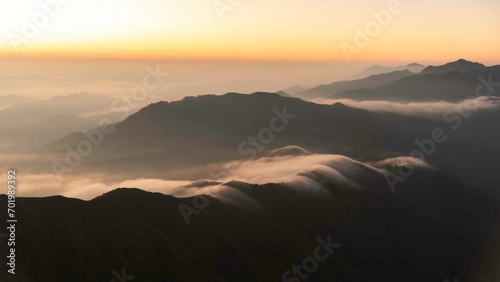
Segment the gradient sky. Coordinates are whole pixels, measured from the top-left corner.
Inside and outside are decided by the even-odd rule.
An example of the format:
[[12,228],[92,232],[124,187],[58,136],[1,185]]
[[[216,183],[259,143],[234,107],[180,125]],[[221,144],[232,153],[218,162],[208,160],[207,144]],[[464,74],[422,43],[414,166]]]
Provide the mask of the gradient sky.
[[[25,18],[32,22],[34,16],[43,11],[39,3],[50,0],[15,0],[0,3],[0,55],[10,57],[50,56],[54,57],[161,58],[171,59],[254,60],[319,60],[344,61],[340,46],[343,41],[352,45],[356,27],[362,28],[373,19],[371,13],[385,9],[391,0],[373,0],[367,1],[337,0],[323,1],[245,0],[224,15],[223,21],[216,13],[213,0],[67,0],[32,37],[21,43],[16,54],[10,42],[13,35],[21,36]],[[500,0],[421,0],[417,1],[401,0],[403,11],[393,16],[390,24],[371,40],[370,44],[352,57],[354,61],[373,62],[407,62],[416,61],[429,64],[465,58],[486,63],[498,63],[500,16]]]

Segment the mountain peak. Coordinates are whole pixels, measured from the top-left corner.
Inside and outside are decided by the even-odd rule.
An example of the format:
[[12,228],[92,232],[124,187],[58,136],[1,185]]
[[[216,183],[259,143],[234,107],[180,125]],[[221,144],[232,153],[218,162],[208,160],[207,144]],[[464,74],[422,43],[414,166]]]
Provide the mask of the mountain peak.
[[483,65],[477,62],[473,62],[462,58],[454,62],[449,63],[448,65],[454,64],[471,65],[479,65],[483,66]]
[[454,71],[459,71],[457,72],[463,73],[487,67],[484,65],[479,63],[466,60],[462,58],[458,60],[453,62],[452,62],[439,66],[430,66],[424,69],[421,73],[424,74],[441,74]]

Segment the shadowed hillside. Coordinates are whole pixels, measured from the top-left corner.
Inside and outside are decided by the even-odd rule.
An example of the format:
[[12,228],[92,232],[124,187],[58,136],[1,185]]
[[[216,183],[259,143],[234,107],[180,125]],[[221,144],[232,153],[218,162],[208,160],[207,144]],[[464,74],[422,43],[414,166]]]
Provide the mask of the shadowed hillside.
[[[394,193],[389,192],[382,174],[362,166],[356,178],[361,188],[355,189],[329,182],[320,171],[312,171],[302,176],[322,186],[320,194],[307,192],[311,187],[306,185],[299,189],[290,183],[255,185],[235,181],[223,184],[233,194],[246,195],[250,201],[238,197],[229,202],[208,196],[206,206],[197,213],[190,215],[188,224],[178,208],[180,204],[193,206],[193,198],[179,198],[132,189],[118,189],[89,201],[84,201],[60,197],[18,199],[18,218],[22,218],[18,228],[18,275],[20,281],[110,281],[113,277],[110,271],[125,268],[127,274],[135,276],[137,281],[190,281],[201,279],[212,281],[293,281],[294,274],[284,274],[286,270],[312,256],[320,238],[326,242],[325,253],[332,251],[327,260],[319,262],[317,270],[307,274],[309,281],[439,281],[450,275],[468,276],[466,270],[475,262],[481,246],[486,239],[496,207],[486,198],[456,183],[433,168],[418,167],[415,177],[406,182]],[[9,281],[6,272],[1,272],[2,281]]]

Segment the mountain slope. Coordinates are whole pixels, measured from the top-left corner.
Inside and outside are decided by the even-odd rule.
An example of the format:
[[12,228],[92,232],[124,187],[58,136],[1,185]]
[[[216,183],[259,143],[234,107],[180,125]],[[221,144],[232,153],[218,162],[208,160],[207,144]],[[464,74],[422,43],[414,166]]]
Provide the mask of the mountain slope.
[[381,86],[405,77],[413,75],[413,73],[407,70],[403,70],[401,71],[395,71],[393,72],[375,75],[365,78],[356,80],[348,81],[335,82],[331,84],[320,85],[301,93],[296,95],[303,98],[317,98],[334,96],[339,93],[349,90],[354,89],[367,89]]
[[357,75],[356,75],[354,79],[362,79],[370,76],[398,71],[402,71],[407,70],[413,73],[420,73],[426,66],[420,64],[414,63],[403,66],[394,67],[390,67],[377,65],[370,67],[365,70]]
[[[384,175],[359,163],[359,172],[353,174],[359,182],[369,184],[362,188],[355,189],[333,183],[319,170],[307,172],[302,176],[320,184],[324,193],[318,194],[306,191],[314,187],[306,185],[299,189],[283,184],[253,185],[235,181],[224,184],[234,194],[246,195],[255,205],[241,199],[231,203],[207,195],[207,206],[191,217],[188,225],[179,210],[181,204],[192,206],[194,198],[179,198],[132,189],[118,189],[90,201],[84,201],[59,197],[17,199],[17,217],[24,219],[19,222],[17,238],[18,274],[15,281],[110,281],[113,277],[111,271],[125,269],[127,274],[137,277],[137,281],[191,281],[202,278],[211,281],[280,281],[285,271],[313,254],[318,244],[317,238],[340,244],[324,262],[319,262],[317,271],[308,272],[310,281],[441,281],[449,275],[456,275],[466,280],[467,271],[476,260],[475,256],[487,238],[492,216],[499,213],[492,202],[467,188],[459,185],[435,169],[417,165],[415,175],[402,184],[395,193],[389,193]],[[391,169],[398,170],[398,163],[385,163],[376,166],[381,169],[388,165]],[[5,282],[11,281],[5,271],[1,271],[0,278]],[[0,196],[0,207],[5,208],[7,196]],[[5,269],[5,256],[0,261]],[[289,282],[297,275],[288,275]],[[7,220],[3,212],[0,220]],[[6,244],[0,248],[6,252]]]
[[375,100],[398,101],[444,101],[455,102],[463,100],[474,95],[478,82],[474,82],[458,72],[451,72],[443,74],[429,74],[417,75],[401,79],[384,86],[372,89],[356,90],[351,90],[329,97],[335,99],[341,98],[348,99],[368,101]]
[[[189,97],[177,102],[159,102],[144,108],[124,121],[115,125],[112,133],[104,133],[95,129],[86,135],[75,133],[30,152],[29,157],[9,160],[9,166],[23,167],[26,173],[55,173],[48,159],[53,159],[64,165],[68,165],[68,158],[74,161],[77,148],[86,142],[92,146],[90,154],[81,157],[81,163],[71,172],[72,176],[106,172],[107,177],[148,178],[179,180],[194,180],[210,177],[219,173],[227,162],[255,159],[273,150],[290,145],[298,146],[315,153],[343,154],[361,160],[378,160],[392,156],[408,155],[416,150],[423,150],[415,142],[430,139],[435,129],[442,129],[448,137],[444,144],[435,144],[434,153],[424,157],[438,167],[447,169],[448,173],[477,188],[482,187],[498,197],[497,184],[500,179],[494,171],[500,152],[497,148],[500,141],[500,134],[497,129],[500,125],[498,108],[469,112],[465,118],[456,113],[448,113],[444,120],[434,120],[389,113],[379,113],[348,107],[342,104],[322,105],[269,93],[257,93],[250,95],[232,93],[221,96],[210,95],[195,97]],[[276,115],[292,115],[285,125]],[[271,121],[278,131],[270,130]]]
[[[210,169],[207,165],[226,161],[247,159],[260,155],[266,151],[290,145],[296,145],[315,152],[344,153],[350,152],[353,156],[382,155],[390,152],[408,150],[414,147],[412,140],[418,136],[423,135],[435,128],[436,124],[426,119],[389,114],[372,113],[367,111],[348,107],[341,104],[329,105],[321,105],[268,93],[257,93],[250,95],[231,93],[221,96],[210,95],[195,97],[189,97],[177,102],[159,102],[146,107],[115,126],[115,130],[109,134],[104,134],[102,143],[95,147],[82,166],[92,170],[125,171],[143,177],[158,172],[158,168],[162,168],[163,177],[174,177],[178,179],[194,179],[206,177]],[[81,133],[77,133],[47,145],[33,152],[59,154],[64,161],[67,152],[66,145],[75,149],[79,142],[88,138]],[[268,135],[259,137],[259,133],[270,129],[275,124],[278,130],[272,132],[272,142],[267,141]],[[285,123],[279,117],[285,115],[292,115]],[[257,145],[251,146],[251,138],[256,138]],[[407,140],[400,143],[402,136]]]
[[21,152],[33,148],[39,147],[47,143],[64,137],[72,133],[90,129],[97,126],[99,122],[94,122],[88,119],[83,118],[70,114],[57,114],[49,118],[43,119],[35,124],[24,126],[5,129],[0,129],[0,144],[9,144],[4,146],[0,147],[0,153],[4,153]]
[[299,93],[306,91],[307,89],[299,85],[295,85],[295,86],[290,87],[282,91],[292,96],[294,96],[298,94]]
[[482,64],[475,62],[468,61],[463,59],[456,60],[458,61],[448,63],[444,65],[438,66],[429,66],[422,70],[421,74],[444,74],[450,72],[458,72],[463,73],[471,71],[479,70],[484,68],[486,67]]
[[[500,97],[500,66],[485,67],[477,63],[463,62],[451,63],[443,66],[432,68],[421,74],[403,78],[384,86],[368,89],[350,90],[328,97],[334,99],[343,98],[357,100],[361,100],[372,101],[379,100],[410,102],[415,101],[442,101],[455,102],[478,96],[487,95]],[[476,92],[479,86],[480,90]]]

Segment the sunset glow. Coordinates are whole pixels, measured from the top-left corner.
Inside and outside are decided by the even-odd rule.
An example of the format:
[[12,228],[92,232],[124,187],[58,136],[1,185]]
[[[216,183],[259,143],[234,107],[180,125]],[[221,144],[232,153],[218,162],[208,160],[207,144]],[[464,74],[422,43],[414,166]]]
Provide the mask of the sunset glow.
[[[140,1],[124,0],[106,0],[40,1],[23,0],[0,4],[0,32],[4,35],[0,42],[0,54],[4,57],[79,57],[124,58],[205,59],[218,60],[306,60],[341,61],[345,59],[340,47],[342,43],[353,44],[358,28],[363,31],[369,23],[375,20],[374,15],[386,10],[392,1],[377,0],[361,6],[351,1],[312,2],[308,1],[242,1],[231,6],[228,2],[195,0],[182,2],[151,0]],[[382,26],[363,51],[353,56],[352,60],[367,62],[376,61],[401,62],[416,58],[429,63],[461,57],[465,57],[489,63],[499,59],[500,36],[491,36],[500,25],[497,13],[500,9],[500,2],[487,0],[477,1],[424,1],[397,1],[402,12],[392,15],[386,26]],[[39,3],[50,3],[44,7]]]

